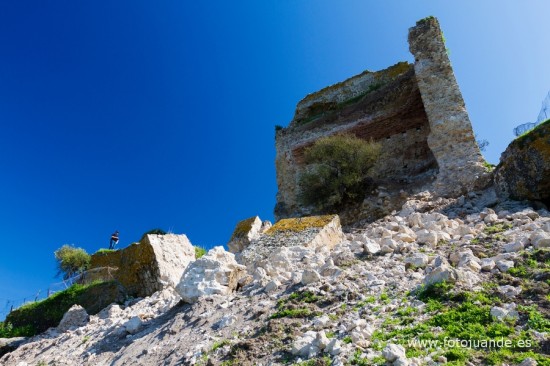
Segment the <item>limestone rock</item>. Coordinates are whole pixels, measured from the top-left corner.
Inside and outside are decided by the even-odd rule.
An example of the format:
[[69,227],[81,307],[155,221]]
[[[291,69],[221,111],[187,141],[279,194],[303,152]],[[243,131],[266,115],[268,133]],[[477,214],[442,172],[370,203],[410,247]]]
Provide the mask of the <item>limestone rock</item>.
[[319,216],[285,219],[279,221],[241,252],[238,258],[239,262],[247,266],[250,272],[253,272],[259,261],[264,260],[278,249],[284,247],[292,247],[296,246],[317,251],[330,250],[338,243],[342,242],[345,238],[338,215],[326,215],[324,216]]
[[421,244],[426,244],[432,247],[436,246],[438,241],[438,237],[436,233],[425,229],[423,229],[416,232],[417,238],[417,242]]
[[546,122],[538,126],[527,134],[516,139],[509,145],[501,156],[499,164],[495,170],[494,175],[495,185],[500,196],[512,198],[518,200],[525,200],[540,201],[548,205],[550,201],[550,123]]
[[176,289],[178,293],[185,302],[192,303],[196,302],[200,296],[217,294],[224,295],[231,293],[237,286],[238,281],[246,274],[245,267],[239,264],[235,261],[234,254],[227,252],[220,246],[213,248],[204,256],[193,262],[186,268]]
[[341,347],[341,343],[337,338],[333,338],[325,348],[325,350],[324,351],[334,356],[340,354],[342,350]]
[[490,311],[491,316],[495,318],[500,321],[502,321],[508,319],[516,319],[519,317],[519,313],[516,310],[516,304],[512,303],[509,304],[503,304],[503,307],[493,306]]
[[496,261],[496,263],[497,268],[502,272],[506,272],[510,269],[514,267],[514,262],[509,260],[500,260]]
[[426,254],[420,253],[415,253],[405,258],[405,263],[410,265],[416,268],[423,268],[428,264],[429,258]]
[[86,324],[89,319],[89,315],[83,307],[79,305],[73,305],[64,315],[57,328],[59,332],[64,332],[72,328],[77,328]]
[[141,329],[143,321],[138,316],[134,316],[125,323],[124,326],[125,330],[130,334],[136,334]]
[[129,295],[136,297],[143,297],[148,296],[168,285],[175,286],[179,281],[187,265],[196,258],[194,248],[185,235],[168,234],[164,235],[148,234],[143,237],[139,243],[135,243],[123,249],[112,252],[100,252],[91,256],[91,273],[94,269],[105,268],[110,268],[110,278],[99,278],[105,280],[116,280],[124,286]]
[[453,283],[458,281],[459,275],[457,271],[453,268],[448,265],[442,264],[444,265],[439,266],[435,268],[429,273],[425,277],[423,281],[425,285],[431,285],[436,283],[445,282]]
[[496,265],[496,264],[493,259],[487,258],[485,258],[481,260],[481,270],[484,271],[491,271]]
[[244,249],[249,245],[251,241],[259,237],[262,232],[263,227],[262,222],[258,216],[256,216],[241,221],[237,224],[229,242],[227,244],[230,252],[235,253],[241,252]]
[[301,336],[296,339],[292,346],[291,353],[294,355],[300,356],[308,358],[313,356],[317,354],[320,350],[314,344],[317,336],[317,332],[313,331],[308,331]]
[[550,234],[544,231],[537,231],[532,234],[530,238],[530,241],[535,249],[546,248],[550,247]]
[[393,362],[397,360],[397,359],[406,358],[405,354],[405,350],[403,346],[389,343],[384,349],[383,348],[382,354],[386,361]]
[[524,249],[524,246],[522,242],[516,241],[517,242],[508,243],[503,246],[503,251],[508,253],[509,252],[516,252],[520,251]]
[[369,239],[364,242],[364,249],[366,253],[371,254],[377,254],[381,249],[380,244],[374,241],[374,240]]
[[499,286],[496,290],[505,296],[505,297],[510,298],[510,299],[515,297],[521,293],[521,287],[517,287],[509,285],[502,285],[504,286]]
[[308,269],[303,272],[302,277],[301,284],[306,285],[320,281],[321,278],[318,272],[314,270]]

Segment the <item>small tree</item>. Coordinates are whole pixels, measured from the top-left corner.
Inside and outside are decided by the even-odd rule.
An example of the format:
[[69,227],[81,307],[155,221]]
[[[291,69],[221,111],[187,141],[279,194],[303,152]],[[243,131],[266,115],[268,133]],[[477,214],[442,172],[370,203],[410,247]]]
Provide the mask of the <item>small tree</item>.
[[367,175],[380,155],[381,144],[370,141],[365,141],[351,135],[334,135],[317,140],[314,145],[305,150],[306,170],[302,175],[299,182],[301,190],[300,200],[307,205],[312,205],[322,211],[336,209],[346,203],[351,202],[356,202],[363,199],[370,184],[370,180]]
[[89,268],[91,256],[82,248],[77,248],[71,245],[65,244],[54,252],[55,257],[58,263],[58,271],[57,276],[61,276],[65,280],[70,278],[85,271]]

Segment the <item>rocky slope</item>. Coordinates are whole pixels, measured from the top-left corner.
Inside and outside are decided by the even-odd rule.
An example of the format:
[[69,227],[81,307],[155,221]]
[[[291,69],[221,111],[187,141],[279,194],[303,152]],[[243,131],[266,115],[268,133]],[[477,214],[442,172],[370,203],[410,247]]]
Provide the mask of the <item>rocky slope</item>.
[[[434,199],[426,192],[415,196],[404,205],[402,211],[356,228],[333,246],[302,246],[300,231],[277,237],[281,245],[269,251],[268,257],[246,267],[236,264],[233,255],[215,247],[205,260],[193,261],[182,278],[193,276],[195,288],[204,290],[193,304],[183,302],[176,290],[169,286],[149,297],[132,299],[122,306],[112,305],[92,317],[76,307],[68,312],[59,326],[27,340],[18,348],[0,359],[1,365],[348,365],[549,365],[550,297],[550,213],[543,209],[536,211],[516,201],[498,201],[493,191],[488,190],[453,199]],[[219,287],[225,290],[208,295],[207,289]],[[498,347],[498,341],[512,343]],[[250,245],[261,246],[261,239]]]

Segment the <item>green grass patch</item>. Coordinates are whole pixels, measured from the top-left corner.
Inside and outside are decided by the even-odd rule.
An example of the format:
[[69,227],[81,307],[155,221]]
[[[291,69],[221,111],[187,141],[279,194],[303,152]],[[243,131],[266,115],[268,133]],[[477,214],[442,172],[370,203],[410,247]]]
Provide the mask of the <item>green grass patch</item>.
[[428,285],[422,285],[420,289],[418,290],[417,294],[417,298],[422,301],[433,300],[448,300],[451,296],[451,292],[454,288],[454,284],[449,283],[445,282],[436,283]]
[[98,250],[95,254],[108,253],[114,252],[117,250],[115,249],[110,249],[102,248]]
[[292,318],[307,318],[315,316],[322,315],[322,313],[318,311],[314,311],[308,308],[301,308],[293,309],[285,308],[279,310],[270,316],[270,319],[285,318],[285,317]]
[[205,255],[207,252],[208,251],[204,248],[199,246],[194,246],[195,256],[196,259],[198,259]]
[[117,288],[113,282],[95,282],[87,285],[75,284],[63,291],[58,292],[51,296],[41,301],[27,303],[10,313],[2,326],[4,334],[13,334],[10,336],[32,336],[40,333],[51,327],[56,327],[59,323],[64,315],[72,305],[79,304],[86,308],[88,304],[95,303],[96,305],[101,302],[99,298],[104,292],[106,298],[110,295],[110,291]]
[[218,341],[214,342],[214,343],[211,348],[211,352],[213,352],[217,350],[218,349],[230,344],[230,341],[228,340],[220,340],[222,341]]
[[[513,362],[517,358],[513,354],[521,354],[525,358],[527,353],[537,355],[524,345],[529,344],[536,345],[527,331],[517,331],[513,319],[503,322],[494,320],[490,314],[491,307],[500,302],[498,298],[483,291],[477,292],[465,292],[453,293],[452,285],[442,283],[424,287],[416,294],[426,302],[424,313],[429,315],[427,319],[420,322],[416,321],[418,310],[410,307],[400,308],[382,324],[381,328],[375,331],[372,337],[373,346],[381,347],[388,342],[400,344],[406,347],[408,357],[422,357],[438,350],[435,343],[431,346],[419,348],[411,347],[409,342],[414,339],[421,341],[437,340],[440,347],[444,345],[446,340],[468,341],[473,348],[447,346],[444,350],[444,355],[447,359],[449,365],[463,365],[468,361],[473,362],[480,359],[484,360],[484,364],[500,364],[504,362]],[[550,321],[534,307],[519,307],[519,311],[527,314],[528,318],[527,323],[530,328],[541,332],[550,331]],[[510,342],[513,353],[508,352],[505,348],[484,348],[483,344],[496,344],[500,340],[506,340]],[[535,359],[539,360],[545,356],[538,355]]]
[[503,232],[512,228],[512,225],[508,223],[496,223],[496,224],[488,226],[487,225],[483,231],[486,235],[491,235]]
[[529,306],[519,306],[519,310],[528,314],[528,319],[527,324],[530,328],[540,332],[550,332],[550,320],[541,313],[538,310],[535,305]]
[[320,358],[316,358],[304,361],[297,363],[293,364],[296,366],[329,366],[333,363],[328,355],[325,356]]

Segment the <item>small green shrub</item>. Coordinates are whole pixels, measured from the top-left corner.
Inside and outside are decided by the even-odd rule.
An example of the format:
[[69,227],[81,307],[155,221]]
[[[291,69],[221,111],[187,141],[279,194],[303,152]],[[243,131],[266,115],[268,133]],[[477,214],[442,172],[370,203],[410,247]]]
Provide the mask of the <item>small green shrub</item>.
[[58,271],[57,275],[63,277],[63,279],[68,279],[83,272],[89,268],[91,257],[84,249],[75,247],[71,245],[66,244],[54,252],[54,255],[58,263]]
[[312,206],[321,211],[328,211],[336,209],[349,202],[357,202],[363,200],[371,184],[367,174],[374,165],[380,154],[381,145],[372,141],[368,142],[351,135],[336,135],[319,139],[305,151],[305,159],[307,166],[299,181],[300,190],[301,192],[299,198],[304,205]]
[[195,258],[198,259],[205,255],[207,252],[208,251],[204,248],[199,246],[194,246],[195,254]]
[[446,300],[450,298],[450,293],[453,288],[455,284],[449,283],[445,282],[436,283],[426,286],[424,286],[419,290],[417,295],[418,299],[423,301],[428,300]]

